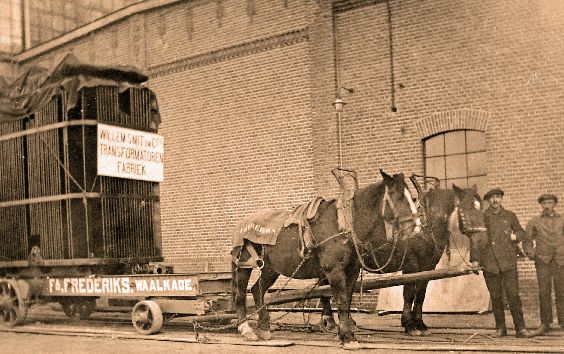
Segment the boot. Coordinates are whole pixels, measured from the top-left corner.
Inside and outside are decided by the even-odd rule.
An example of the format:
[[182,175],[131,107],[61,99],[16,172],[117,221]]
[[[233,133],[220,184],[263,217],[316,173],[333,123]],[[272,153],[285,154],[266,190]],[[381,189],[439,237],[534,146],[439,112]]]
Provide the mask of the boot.
[[541,336],[548,332],[550,330],[550,326],[547,324],[541,324],[538,328],[531,333],[532,336]]
[[500,338],[506,336],[507,336],[507,332],[506,328],[502,327],[501,328],[497,328],[495,333],[491,336],[494,338]]

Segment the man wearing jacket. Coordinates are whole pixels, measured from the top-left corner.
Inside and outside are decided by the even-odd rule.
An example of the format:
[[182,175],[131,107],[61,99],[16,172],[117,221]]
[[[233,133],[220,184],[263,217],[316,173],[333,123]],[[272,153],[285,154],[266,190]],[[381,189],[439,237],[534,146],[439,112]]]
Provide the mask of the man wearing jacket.
[[526,330],[521,301],[519,294],[517,267],[517,258],[512,240],[520,241],[524,239],[525,232],[514,213],[504,208],[501,203],[504,193],[499,187],[486,192],[483,199],[489,201],[489,206],[484,212],[484,219],[486,226],[488,238],[479,248],[479,253],[477,257],[482,268],[485,281],[490,294],[496,327],[495,337],[502,337],[507,335],[503,298],[504,289],[516,331],[516,337],[521,338],[530,337],[531,333]]
[[[557,203],[557,197],[552,194],[543,194],[537,199],[543,210],[540,216],[535,217],[530,220],[527,226],[526,236],[523,242],[523,250],[530,259],[535,261],[538,282],[541,325],[533,334],[541,335],[549,331],[553,319],[552,308],[552,282],[554,282],[558,322],[561,329],[564,324],[564,218],[553,209]],[[533,249],[533,239],[537,245]]]

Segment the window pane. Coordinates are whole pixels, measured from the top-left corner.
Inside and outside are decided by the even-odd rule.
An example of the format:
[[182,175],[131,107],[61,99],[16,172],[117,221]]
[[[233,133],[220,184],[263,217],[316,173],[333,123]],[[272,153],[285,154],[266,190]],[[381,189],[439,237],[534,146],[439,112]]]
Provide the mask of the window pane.
[[446,156],[446,179],[450,179],[467,176],[466,163],[466,155],[461,155]]
[[474,131],[470,130],[468,131],[467,132],[467,151],[470,152],[481,151],[485,151],[486,149],[486,137],[484,132],[478,131]]
[[444,155],[444,134],[441,134],[434,137],[425,140],[425,151],[426,157]]
[[465,153],[465,131],[453,131],[445,134],[445,143],[446,155],[461,153]]
[[426,167],[425,165],[426,176],[430,176],[439,178],[440,179],[444,179],[445,177],[445,166],[444,157],[440,157],[427,158],[426,161]]
[[486,152],[480,152],[478,153],[471,153],[467,155],[468,159],[468,176],[474,176],[485,175],[487,174],[486,161]]

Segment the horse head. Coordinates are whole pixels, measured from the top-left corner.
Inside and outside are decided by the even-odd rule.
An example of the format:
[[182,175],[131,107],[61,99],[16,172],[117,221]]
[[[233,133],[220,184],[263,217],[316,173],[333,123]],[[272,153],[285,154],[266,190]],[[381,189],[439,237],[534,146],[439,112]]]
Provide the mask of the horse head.
[[482,200],[475,185],[474,187],[462,189],[453,184],[453,188],[455,195],[455,211],[457,212],[459,229],[461,233],[469,237],[471,242],[471,246],[475,252],[477,245],[487,238],[485,223],[482,211]]
[[395,232],[399,232],[401,239],[406,233],[410,236],[421,232],[421,221],[419,217],[418,212],[411,194],[405,181],[403,173],[395,174],[391,176],[380,170],[383,179],[384,189],[384,193],[381,204],[381,215],[386,225],[386,233],[389,233],[391,228]]
[[482,201],[475,186],[470,188],[463,189],[453,184],[453,189],[455,193],[455,206],[458,214],[459,228],[462,234],[470,237],[475,234],[486,232],[485,224],[483,215],[481,208]]

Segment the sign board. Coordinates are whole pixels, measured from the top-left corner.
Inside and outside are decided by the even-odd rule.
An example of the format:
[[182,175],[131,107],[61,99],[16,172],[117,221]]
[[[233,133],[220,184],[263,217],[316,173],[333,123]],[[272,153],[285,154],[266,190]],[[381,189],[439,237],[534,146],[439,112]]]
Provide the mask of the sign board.
[[162,136],[152,133],[109,125],[99,123],[97,126],[97,174],[105,176],[150,181],[155,182],[162,182],[164,178],[164,140]]
[[183,275],[133,275],[129,276],[97,276],[67,277],[63,278],[57,277],[49,277],[45,279],[45,284],[43,287],[42,295],[49,296],[101,296],[124,297],[161,296],[197,296],[199,293],[197,276]]

